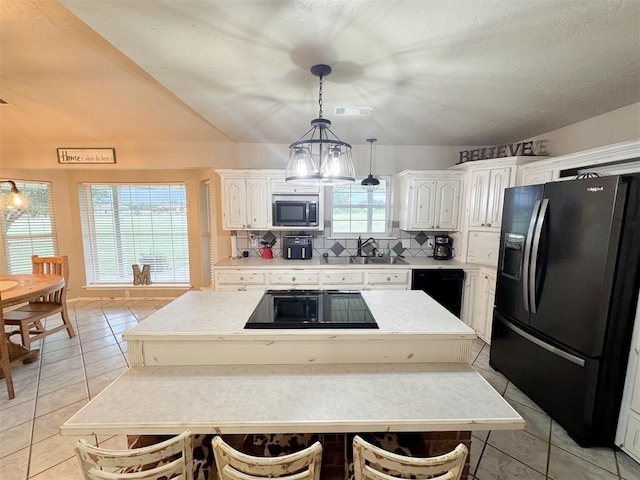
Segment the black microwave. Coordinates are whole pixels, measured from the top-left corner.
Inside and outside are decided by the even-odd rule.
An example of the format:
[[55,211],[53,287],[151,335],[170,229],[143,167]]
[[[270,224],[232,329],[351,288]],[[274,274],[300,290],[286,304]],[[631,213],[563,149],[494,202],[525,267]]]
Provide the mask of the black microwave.
[[294,227],[317,227],[319,224],[319,195],[272,195],[272,210],[273,208],[272,222],[273,226]]

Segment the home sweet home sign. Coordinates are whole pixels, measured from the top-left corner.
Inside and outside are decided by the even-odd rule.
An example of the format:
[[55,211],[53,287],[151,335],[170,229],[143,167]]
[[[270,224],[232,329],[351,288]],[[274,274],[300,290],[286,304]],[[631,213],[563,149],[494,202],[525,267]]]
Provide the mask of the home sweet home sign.
[[547,145],[546,139],[541,141],[531,141],[487,147],[464,151],[459,152],[459,163],[488,159],[515,156],[523,156],[546,155]]

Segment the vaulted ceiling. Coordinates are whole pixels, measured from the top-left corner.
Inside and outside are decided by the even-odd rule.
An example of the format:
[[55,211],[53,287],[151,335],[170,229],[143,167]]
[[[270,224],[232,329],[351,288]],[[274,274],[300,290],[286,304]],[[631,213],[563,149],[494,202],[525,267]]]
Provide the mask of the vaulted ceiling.
[[[318,113],[318,79],[308,71],[313,64],[326,63],[334,70],[324,81],[324,116],[333,121],[333,130],[342,140],[361,145],[370,135],[389,145],[485,145],[522,140],[640,101],[640,3],[636,0],[447,0],[378,1],[374,0],[211,0],[189,1],[163,0],[71,0],[51,1],[3,0],[1,21],[0,96],[14,105],[0,107],[0,133],[4,141],[93,141],[116,137],[139,141],[219,141],[289,143],[301,137]],[[335,107],[374,107],[370,117],[336,116]]]

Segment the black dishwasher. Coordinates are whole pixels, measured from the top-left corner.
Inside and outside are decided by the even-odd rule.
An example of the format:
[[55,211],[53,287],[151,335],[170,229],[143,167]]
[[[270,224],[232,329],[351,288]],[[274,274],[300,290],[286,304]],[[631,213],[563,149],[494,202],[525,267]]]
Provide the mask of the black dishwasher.
[[422,290],[443,306],[457,317],[460,318],[462,298],[462,294],[464,282],[464,271],[461,269],[415,269],[412,272],[412,290]]

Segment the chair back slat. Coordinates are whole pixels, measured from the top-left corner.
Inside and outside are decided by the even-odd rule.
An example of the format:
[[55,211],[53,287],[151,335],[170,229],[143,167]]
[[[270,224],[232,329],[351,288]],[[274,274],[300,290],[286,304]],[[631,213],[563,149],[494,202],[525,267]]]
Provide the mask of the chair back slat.
[[87,477],[91,480],[165,480],[171,478],[171,480],[185,480],[184,467],[182,459],[178,459],[174,461],[151,469],[138,472],[110,472],[93,468],[87,472]]
[[[246,476],[252,477],[252,479],[269,477],[284,478],[288,480],[297,480],[297,474],[301,474],[301,478],[312,480],[319,480],[322,454],[322,445],[318,441],[309,447],[298,452],[278,457],[257,457],[245,454],[233,448],[223,441],[220,436],[215,436],[212,442],[213,449],[219,480],[240,480],[239,476],[234,476],[236,472],[244,476],[244,480],[250,480]],[[224,470],[227,465],[231,470]]]
[[66,302],[66,293],[69,275],[68,270],[68,256],[48,257],[40,257],[37,255],[32,255],[32,270],[34,274],[57,275],[62,275],[66,283],[62,288],[49,294],[43,295],[33,300],[32,303],[52,303],[61,304]]
[[353,442],[354,474],[355,480],[396,480],[402,478],[431,478],[439,480],[460,480],[468,451],[466,445],[460,444],[452,451],[443,455],[426,458],[409,457],[392,453],[366,442],[360,436],[355,436]]
[[[169,460],[173,461],[172,457],[180,455],[181,472],[184,480],[193,480],[193,457],[191,431],[187,430],[180,435],[151,446],[128,450],[108,450],[90,445],[84,440],[80,440],[76,445],[75,449],[85,478],[90,479],[89,473],[90,469],[102,470],[108,473],[114,470],[130,469],[155,464]],[[121,477],[125,478],[138,478],[136,477]]]

